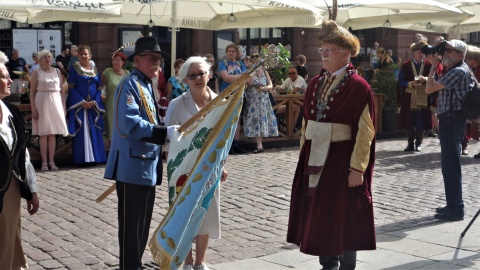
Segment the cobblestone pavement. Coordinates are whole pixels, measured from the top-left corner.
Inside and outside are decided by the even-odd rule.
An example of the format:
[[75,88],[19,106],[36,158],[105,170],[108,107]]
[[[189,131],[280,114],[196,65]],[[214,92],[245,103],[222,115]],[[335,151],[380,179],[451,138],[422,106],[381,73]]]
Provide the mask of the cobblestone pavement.
[[[116,269],[118,246],[117,242],[116,195],[112,194],[100,204],[94,201],[112,182],[103,179],[104,165],[87,168],[65,167],[57,172],[37,172],[41,207],[39,213],[31,217],[22,208],[22,220],[24,247],[31,269]],[[294,248],[285,241],[288,217],[290,190],[298,153],[298,147],[267,149],[264,153],[231,156],[226,165],[229,175],[226,183],[221,185],[222,239],[210,242],[207,257],[207,264],[215,264],[262,256]],[[440,167],[439,144],[437,138],[426,138],[421,153],[404,153],[405,139],[391,139],[377,141],[373,192],[377,232],[390,231],[417,226],[423,223],[432,221],[433,209],[444,202],[443,183]],[[480,206],[478,185],[480,160],[473,159],[472,154],[480,152],[480,144],[472,142],[469,156],[462,158],[464,181],[464,197],[468,217],[472,216]],[[165,182],[157,191],[157,198],[152,223],[151,234],[167,211],[167,194]],[[155,267],[148,250],[144,253],[144,261],[151,270]]]

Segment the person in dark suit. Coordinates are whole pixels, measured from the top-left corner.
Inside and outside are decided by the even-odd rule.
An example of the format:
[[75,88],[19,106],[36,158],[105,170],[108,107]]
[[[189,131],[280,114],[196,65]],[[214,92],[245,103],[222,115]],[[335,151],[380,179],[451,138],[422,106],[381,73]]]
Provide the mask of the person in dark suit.
[[154,37],[141,37],[136,41],[134,53],[127,58],[135,64],[135,68],[130,74],[125,76],[119,84],[115,94],[114,118],[112,140],[104,177],[115,180],[118,200],[119,241],[120,253],[120,269],[142,269],[142,257],[147,243],[155,196],[155,186],[161,184],[162,170],[162,163],[160,157],[161,147],[169,137],[175,126],[164,127],[160,125],[160,120],[157,113],[157,108],[152,87],[152,79],[157,78],[162,58],[170,57],[167,53],[163,52]]
[[21,242],[21,217],[20,206],[22,197],[27,200],[27,209],[30,215],[34,214],[38,211],[39,205],[39,201],[37,195],[35,171],[29,160],[29,156],[26,146],[26,142],[24,120],[16,106],[2,101],[1,100],[10,94],[10,87],[12,80],[5,64],[8,60],[5,54],[0,51],[0,144],[4,147],[0,147],[0,256],[0,269],[18,269],[27,267],[26,261]]

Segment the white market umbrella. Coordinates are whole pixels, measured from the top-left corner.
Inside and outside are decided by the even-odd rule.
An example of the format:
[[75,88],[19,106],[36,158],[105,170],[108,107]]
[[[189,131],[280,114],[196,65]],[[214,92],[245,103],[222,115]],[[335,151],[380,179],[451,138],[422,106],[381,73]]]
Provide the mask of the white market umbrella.
[[[338,0],[338,9],[336,22],[347,28],[350,27],[354,30],[381,27],[388,20],[393,27],[397,24],[402,24],[416,22],[423,22],[429,19],[450,17],[458,18],[466,15],[460,9],[439,1],[429,0],[363,0],[359,1],[347,0]],[[328,10],[326,2],[313,0],[302,0],[303,3],[310,4],[324,10]],[[326,0],[331,10],[332,0]]]
[[30,13],[40,10],[54,10],[67,12],[80,13],[84,12],[89,13],[95,13],[117,15],[121,14],[121,4],[114,0],[102,0],[97,2],[89,0],[62,1],[52,0],[47,1],[43,0],[0,0],[0,7],[3,9],[11,9],[22,10]]
[[463,11],[465,15],[459,18],[449,17],[439,18],[431,20],[425,20],[422,22],[415,22],[393,26],[396,28],[412,30],[423,31],[460,34],[480,31],[480,0],[437,0],[439,1],[456,7]]
[[[77,18],[72,14],[68,21],[104,23],[135,24],[142,25],[169,26],[173,30],[180,28],[185,28],[211,30],[216,30],[234,28],[290,27],[319,27],[323,19],[321,15],[322,11],[298,0],[253,1],[249,0],[179,0],[162,1],[158,0],[145,1],[140,0],[108,0],[121,4],[121,15],[117,16],[113,15],[106,16],[102,14],[90,14],[90,17],[80,13]],[[58,20],[52,17],[44,16],[37,19],[33,17],[29,19],[29,23],[38,23]],[[176,33],[172,30],[172,59],[176,58]],[[235,16],[236,20],[227,20],[231,14]],[[172,60],[172,71],[174,70]],[[102,2],[107,0],[98,0]]]
[[92,15],[105,17],[114,16],[119,16],[121,13],[121,3],[115,0],[102,0],[102,2],[93,2],[89,0],[61,1],[24,0],[0,0],[0,18],[23,23],[31,23],[29,24],[56,21],[68,21],[74,18],[87,18],[92,16]]
[[1,9],[0,7],[0,19],[4,19],[14,21],[25,23],[27,22],[29,16],[31,16],[31,13],[24,9],[18,9],[6,8],[2,7]]
[[[116,14],[118,7],[112,4],[114,10],[110,12],[72,15],[68,20],[73,21],[103,23],[114,23],[147,25],[150,18],[155,26],[171,26],[175,23],[177,27],[210,30],[217,30],[233,28],[287,27],[315,27],[321,25],[322,17],[322,11],[298,0],[255,1],[249,0],[154,0],[147,1],[138,0],[99,0],[99,2],[107,1],[121,5],[119,16],[105,16],[104,14]],[[29,23],[39,23],[57,20],[56,16],[42,17],[30,18]],[[227,18],[232,14],[236,17],[236,21],[228,21]]]

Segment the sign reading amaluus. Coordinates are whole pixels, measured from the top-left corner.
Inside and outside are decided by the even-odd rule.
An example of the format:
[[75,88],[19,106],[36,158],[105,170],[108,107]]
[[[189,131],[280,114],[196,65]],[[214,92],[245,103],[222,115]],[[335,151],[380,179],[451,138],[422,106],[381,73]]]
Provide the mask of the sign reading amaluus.
[[27,8],[32,9],[57,10],[73,11],[84,12],[93,12],[105,14],[120,15],[122,2],[114,0],[2,0],[1,3],[2,8],[23,9]]

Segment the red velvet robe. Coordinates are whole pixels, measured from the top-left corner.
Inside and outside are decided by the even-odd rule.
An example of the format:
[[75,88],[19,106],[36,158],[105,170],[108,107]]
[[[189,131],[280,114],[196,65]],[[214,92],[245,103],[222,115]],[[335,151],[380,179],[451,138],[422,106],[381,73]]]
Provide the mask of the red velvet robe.
[[[397,84],[397,105],[401,108],[398,120],[398,127],[405,129],[409,129],[414,123],[414,119],[411,118],[411,111],[410,107],[411,103],[411,94],[405,92],[407,88],[402,88]],[[432,129],[432,117],[431,106],[436,107],[437,99],[437,93],[433,93],[428,96],[427,107],[426,109],[421,109],[423,127],[425,130]],[[414,76],[413,71],[411,65],[411,59],[403,62],[400,72],[403,72],[405,80],[410,81],[414,81]],[[432,65],[429,61],[425,61],[424,68],[422,76],[427,77],[430,71]]]
[[[290,213],[287,236],[287,241],[300,246],[300,251],[307,254],[316,255],[339,255],[345,251],[372,250],[376,248],[373,209],[371,198],[371,188],[375,148],[375,139],[373,139],[370,149],[369,163],[364,175],[364,182],[362,186],[352,188],[348,188],[348,177],[350,165],[350,161],[354,148],[360,117],[367,104],[371,118],[374,124],[374,113],[373,94],[367,82],[357,74],[350,63],[344,81],[339,84],[338,90],[327,103],[328,108],[323,113],[327,116],[318,122],[325,122],[346,124],[351,126],[352,132],[351,140],[331,143],[330,150],[317,187],[315,188],[313,196],[307,196],[309,179],[309,175],[304,173],[310,151],[311,141],[306,139],[301,150],[293,182],[291,198]],[[304,103],[304,118],[306,124],[308,120],[316,121],[317,87],[324,82],[325,69],[320,74],[312,79],[306,91]]]

